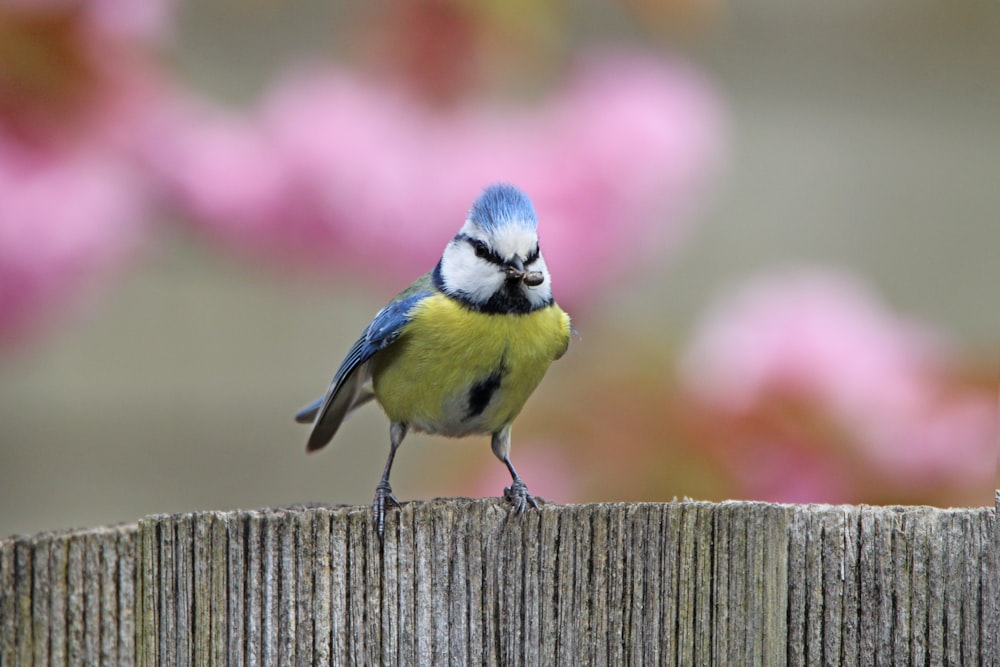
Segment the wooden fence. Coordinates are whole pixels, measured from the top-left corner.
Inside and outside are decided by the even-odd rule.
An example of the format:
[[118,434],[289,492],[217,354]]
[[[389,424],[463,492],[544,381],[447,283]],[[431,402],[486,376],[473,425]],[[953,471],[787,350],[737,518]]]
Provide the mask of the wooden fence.
[[373,536],[367,507],[306,507],[151,516],[131,525],[0,540],[0,667],[15,665],[559,665],[927,665],[1000,666],[1000,526],[995,508],[941,510],[927,507],[791,506],[741,502],[553,506],[515,517],[498,501],[441,500],[408,504],[389,515],[384,545]]

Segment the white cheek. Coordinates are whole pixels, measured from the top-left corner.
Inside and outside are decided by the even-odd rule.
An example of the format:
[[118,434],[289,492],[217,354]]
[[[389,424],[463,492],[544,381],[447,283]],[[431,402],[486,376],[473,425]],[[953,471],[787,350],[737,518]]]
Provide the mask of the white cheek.
[[466,244],[457,245],[453,244],[446,249],[442,263],[442,277],[447,290],[463,292],[476,301],[487,301],[493,293],[501,287],[504,281],[504,275],[492,264],[476,256],[472,248]]
[[540,254],[538,259],[530,264],[527,269],[540,272],[543,276],[543,282],[536,287],[525,287],[527,297],[532,304],[537,305],[541,305],[547,302],[552,296],[551,283],[551,279],[544,259]]
[[540,253],[535,261],[526,266],[526,269],[533,271],[540,271],[545,277],[547,281],[543,284],[548,284],[549,278],[549,272],[543,256]]

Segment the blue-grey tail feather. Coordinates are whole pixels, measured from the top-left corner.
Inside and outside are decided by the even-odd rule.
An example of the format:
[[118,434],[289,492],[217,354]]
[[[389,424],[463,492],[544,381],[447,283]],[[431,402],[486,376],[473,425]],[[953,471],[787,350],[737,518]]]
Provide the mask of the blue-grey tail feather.
[[307,451],[314,451],[323,447],[333,438],[343,422],[352,410],[360,404],[370,399],[366,398],[370,392],[364,387],[370,378],[366,362],[338,382],[334,390],[325,397],[323,405],[320,407],[307,443]]
[[313,422],[319,410],[323,403],[325,397],[321,397],[301,409],[296,413],[294,418],[297,423],[304,424],[309,424]]
[[[304,424],[311,424],[315,421],[316,416],[323,404],[325,397],[320,397],[308,405],[302,408],[296,413],[294,418],[297,423]],[[371,401],[375,397],[374,393],[366,389],[360,392],[358,396],[348,410],[345,419],[355,410]]]

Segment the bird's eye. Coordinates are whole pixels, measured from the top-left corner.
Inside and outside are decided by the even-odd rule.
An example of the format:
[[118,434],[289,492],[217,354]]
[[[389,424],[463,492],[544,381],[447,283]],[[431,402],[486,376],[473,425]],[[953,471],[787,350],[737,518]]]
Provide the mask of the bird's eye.
[[474,250],[477,257],[482,258],[487,258],[490,254],[489,250],[486,245],[486,244],[480,241],[476,241],[474,244]]

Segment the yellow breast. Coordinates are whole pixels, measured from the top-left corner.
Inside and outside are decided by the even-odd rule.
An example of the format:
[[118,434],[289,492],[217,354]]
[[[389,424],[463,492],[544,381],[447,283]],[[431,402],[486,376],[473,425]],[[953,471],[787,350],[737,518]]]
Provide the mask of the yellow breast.
[[472,311],[441,293],[419,302],[397,341],[372,358],[372,378],[375,395],[391,421],[408,423],[414,429],[451,436],[496,432],[513,421],[553,361],[566,351],[570,334],[570,319],[556,304],[527,314],[486,314]]

